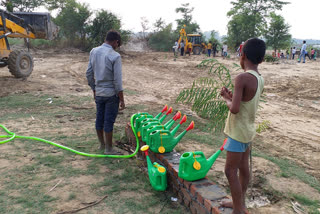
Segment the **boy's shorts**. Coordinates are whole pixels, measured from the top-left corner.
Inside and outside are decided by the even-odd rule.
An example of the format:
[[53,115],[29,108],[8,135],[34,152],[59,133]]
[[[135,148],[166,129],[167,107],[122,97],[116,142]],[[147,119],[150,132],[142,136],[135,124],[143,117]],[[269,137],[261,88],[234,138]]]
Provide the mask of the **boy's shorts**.
[[115,95],[111,97],[106,97],[96,96],[95,100],[96,104],[97,113],[96,114],[96,130],[103,130],[108,133],[109,132],[113,131],[113,126],[115,122],[118,113],[119,105],[119,97]]
[[249,143],[242,143],[233,139],[229,137],[228,136],[227,141],[224,147],[225,150],[231,152],[245,152],[248,148],[250,146],[251,142]]

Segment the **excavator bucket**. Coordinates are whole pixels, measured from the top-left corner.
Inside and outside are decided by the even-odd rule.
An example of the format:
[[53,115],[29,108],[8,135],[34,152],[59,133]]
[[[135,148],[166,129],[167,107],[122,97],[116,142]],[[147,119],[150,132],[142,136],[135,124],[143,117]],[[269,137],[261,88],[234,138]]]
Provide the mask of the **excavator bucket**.
[[52,40],[58,36],[59,28],[52,21],[49,13],[31,12],[14,12],[13,14],[18,17],[22,19],[24,25],[28,26],[35,35],[36,39],[41,39]]

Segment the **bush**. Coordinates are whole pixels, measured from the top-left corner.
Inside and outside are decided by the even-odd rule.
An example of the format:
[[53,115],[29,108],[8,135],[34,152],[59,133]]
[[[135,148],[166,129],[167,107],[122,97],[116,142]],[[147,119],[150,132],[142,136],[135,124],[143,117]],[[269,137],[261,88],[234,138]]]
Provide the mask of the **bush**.
[[266,54],[264,58],[264,61],[267,62],[275,62],[280,60],[276,57],[271,56],[273,55]]
[[156,32],[151,35],[148,43],[151,48],[158,51],[171,51],[175,41],[176,36],[175,35],[172,30],[172,26],[170,23],[169,25],[158,32]]

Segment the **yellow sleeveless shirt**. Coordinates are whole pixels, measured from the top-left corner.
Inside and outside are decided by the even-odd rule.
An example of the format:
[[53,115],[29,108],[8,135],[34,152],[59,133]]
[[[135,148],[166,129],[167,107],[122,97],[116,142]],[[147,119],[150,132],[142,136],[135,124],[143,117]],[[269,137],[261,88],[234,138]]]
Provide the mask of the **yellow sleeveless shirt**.
[[241,101],[240,106],[239,112],[237,114],[233,114],[229,111],[225,126],[224,133],[234,140],[244,143],[248,143],[253,140],[256,133],[255,122],[256,113],[258,108],[260,97],[264,87],[264,81],[263,77],[254,71],[246,71],[253,75],[257,78],[258,82],[256,93],[254,97],[249,101],[245,102]]

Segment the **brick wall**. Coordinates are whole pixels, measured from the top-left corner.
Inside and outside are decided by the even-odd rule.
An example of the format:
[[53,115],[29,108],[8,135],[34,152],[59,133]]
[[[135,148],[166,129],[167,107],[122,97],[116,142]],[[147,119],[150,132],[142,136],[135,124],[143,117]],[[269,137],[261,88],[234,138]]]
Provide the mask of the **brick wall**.
[[[168,190],[173,192],[176,196],[181,204],[183,204],[194,214],[231,214],[233,209],[225,208],[219,208],[219,202],[222,200],[230,200],[224,190],[216,184],[208,179],[207,177],[203,179],[197,181],[191,182],[184,180],[178,177],[180,154],[174,151],[173,152],[161,154],[156,154],[152,152],[149,152],[149,156],[152,162],[157,162],[166,168],[167,170]],[[128,138],[129,143],[135,148],[136,144],[136,140],[131,128],[130,123],[128,123],[126,127],[126,134]],[[139,156],[145,158],[144,153],[139,151]],[[140,142],[143,146],[146,143]]]

